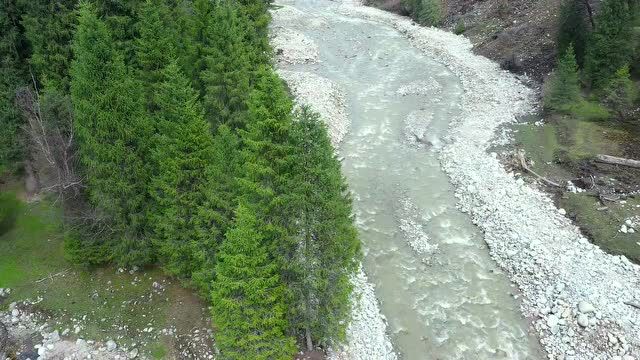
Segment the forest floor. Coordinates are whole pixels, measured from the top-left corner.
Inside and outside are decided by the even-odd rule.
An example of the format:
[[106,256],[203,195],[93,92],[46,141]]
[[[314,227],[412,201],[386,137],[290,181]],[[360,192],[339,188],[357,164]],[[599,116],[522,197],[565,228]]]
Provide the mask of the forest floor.
[[126,269],[111,267],[88,269],[74,266],[65,260],[63,249],[64,233],[61,228],[60,214],[56,206],[45,200],[21,204],[14,227],[0,238],[0,289],[11,289],[8,296],[0,296],[0,313],[22,345],[12,350],[25,354],[38,352],[38,344],[45,358],[88,352],[96,356],[103,350],[105,358],[143,357],[155,359],[172,358],[193,358],[204,359],[213,357],[210,317],[206,305],[191,291],[182,287],[180,283],[163,275],[161,269]]

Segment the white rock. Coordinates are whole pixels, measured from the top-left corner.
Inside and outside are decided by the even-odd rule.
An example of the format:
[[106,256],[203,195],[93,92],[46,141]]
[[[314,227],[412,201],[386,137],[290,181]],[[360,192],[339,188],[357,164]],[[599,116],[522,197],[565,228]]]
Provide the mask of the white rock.
[[112,340],[108,340],[106,344],[107,351],[113,351],[117,349],[117,344]]
[[589,319],[587,315],[581,313],[581,314],[578,315],[577,320],[578,324],[583,327],[585,327],[589,326]]
[[578,305],[578,310],[582,313],[590,313],[595,311],[595,310],[594,306],[590,303],[585,301],[581,301]]
[[547,319],[547,324],[549,327],[553,327],[558,325],[559,321],[559,319],[557,316],[552,314],[553,315],[549,315]]

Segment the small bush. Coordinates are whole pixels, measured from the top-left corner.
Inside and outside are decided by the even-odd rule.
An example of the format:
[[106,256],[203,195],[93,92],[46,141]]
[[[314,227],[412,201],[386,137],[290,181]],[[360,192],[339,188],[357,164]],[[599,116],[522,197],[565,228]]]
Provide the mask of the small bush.
[[14,227],[20,206],[20,202],[17,198],[15,194],[11,193],[0,193],[0,236],[10,231]]
[[456,24],[454,29],[454,33],[457,35],[459,35],[465,32],[466,31],[466,27],[464,22],[463,20],[459,20]]
[[603,106],[601,104],[584,100],[582,100],[573,104],[568,108],[568,112],[575,117],[581,120],[594,121],[607,120],[610,116],[609,111]]

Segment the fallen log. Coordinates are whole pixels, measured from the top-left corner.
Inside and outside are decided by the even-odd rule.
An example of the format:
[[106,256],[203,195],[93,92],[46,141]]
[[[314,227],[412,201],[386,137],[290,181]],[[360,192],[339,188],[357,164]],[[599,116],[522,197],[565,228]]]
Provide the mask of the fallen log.
[[608,155],[600,154],[596,154],[595,161],[608,164],[615,165],[619,165],[636,168],[640,168],[640,161],[632,159],[616,157]]

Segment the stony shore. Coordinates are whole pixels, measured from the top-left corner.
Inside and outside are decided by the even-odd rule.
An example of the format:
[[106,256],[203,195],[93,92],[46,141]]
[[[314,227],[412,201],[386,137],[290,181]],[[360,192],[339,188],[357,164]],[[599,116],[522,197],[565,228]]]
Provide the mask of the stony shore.
[[408,19],[371,8],[345,3],[340,12],[392,26],[406,36],[416,48],[445,65],[459,77],[464,87],[461,115],[451,123],[449,138],[440,153],[441,164],[455,186],[459,205],[484,232],[491,255],[520,289],[522,315],[530,320],[541,343],[550,359],[631,359],[639,357],[640,310],[631,305],[640,303],[640,268],[624,257],[609,255],[589,242],[553,203],[550,197],[536,187],[527,185],[519,176],[504,169],[497,154],[487,152],[496,139],[500,126],[516,121],[517,117],[535,111],[535,92],[525,85],[525,80],[500,69],[496,63],[472,53],[472,45],[467,39],[440,30],[416,26]]

